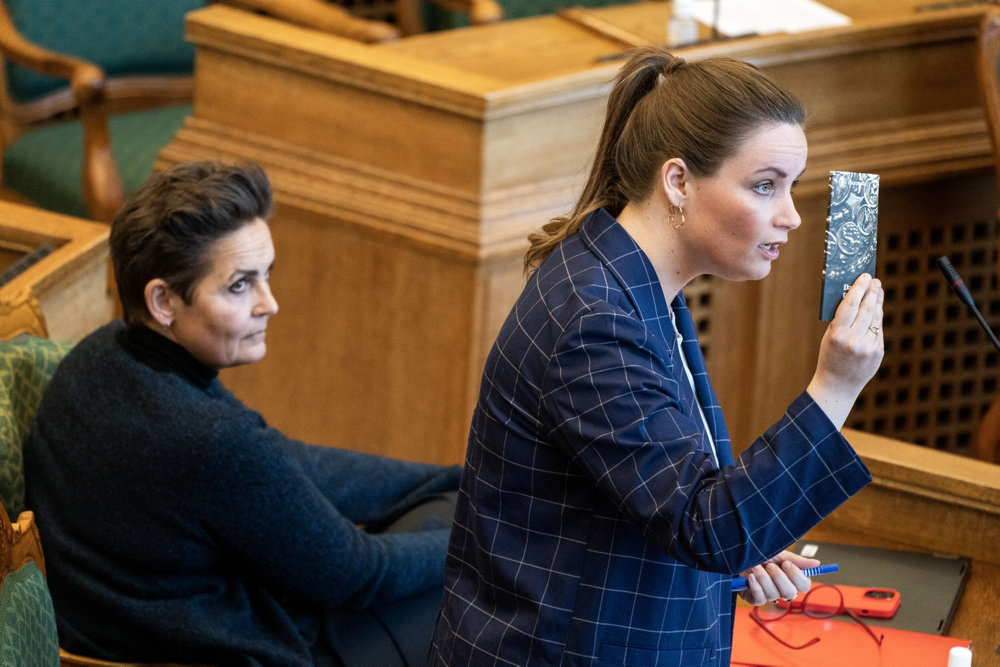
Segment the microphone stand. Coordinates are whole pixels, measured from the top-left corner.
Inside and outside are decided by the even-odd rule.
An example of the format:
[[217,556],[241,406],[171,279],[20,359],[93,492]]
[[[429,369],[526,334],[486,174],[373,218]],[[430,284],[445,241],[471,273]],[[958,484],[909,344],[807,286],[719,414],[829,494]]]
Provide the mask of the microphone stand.
[[952,265],[950,261],[946,256],[941,256],[936,262],[939,268],[942,272],[949,285],[958,297],[969,309],[973,314],[995,347],[1000,351],[1000,342],[975,304],[967,287],[962,279]]

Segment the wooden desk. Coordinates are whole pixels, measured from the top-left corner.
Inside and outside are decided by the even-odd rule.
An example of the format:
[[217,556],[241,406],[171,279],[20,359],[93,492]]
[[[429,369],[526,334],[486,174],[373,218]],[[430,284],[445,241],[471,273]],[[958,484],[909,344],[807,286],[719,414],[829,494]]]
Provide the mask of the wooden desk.
[[961,555],[972,559],[969,578],[948,634],[955,637],[971,639],[975,666],[1000,665],[1000,550],[1000,476],[995,465],[860,432],[846,431],[846,435],[864,459],[873,475],[873,482],[836,511],[809,534],[810,539]]
[[[618,61],[601,62],[619,46],[561,18],[547,16],[411,38],[370,47],[215,4],[190,15],[187,34],[197,47],[193,117],[160,157],[160,166],[207,157],[257,160],[273,178],[278,206],[272,227],[278,258],[273,284],[281,310],[269,329],[269,356],[258,364],[224,373],[226,384],[281,429],[300,438],[421,460],[460,461],[486,352],[523,283],[521,260],[528,233],[571,207],[586,172]],[[731,41],[680,51],[690,59],[723,53],[755,62],[799,93],[809,106],[810,160],[797,197],[806,224],[796,232],[769,279],[751,284],[698,283],[689,290],[713,377],[738,448],[772,422],[811,376],[823,327],[817,319],[828,169],[880,172],[883,190],[880,228],[900,230],[957,215],[993,219],[996,207],[989,145],[972,74],[977,10],[909,14],[916,2],[868,3],[855,0],[828,3],[856,17],[854,26],[809,34]],[[663,40],[669,4],[646,2],[600,10],[605,18],[654,42]]]
[[9,299],[29,290],[39,302],[47,327],[49,337],[58,340],[76,341],[114,317],[115,300],[109,290],[108,273],[109,269],[108,226],[46,211],[38,208],[0,200],[0,268],[4,268],[40,244],[47,243],[55,247],[53,251],[0,288],[0,298]]

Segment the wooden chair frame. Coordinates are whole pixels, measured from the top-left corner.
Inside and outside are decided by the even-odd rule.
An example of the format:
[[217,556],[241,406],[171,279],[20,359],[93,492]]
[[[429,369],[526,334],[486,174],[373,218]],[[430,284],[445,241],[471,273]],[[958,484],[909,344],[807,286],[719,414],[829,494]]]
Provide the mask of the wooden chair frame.
[[19,104],[10,97],[5,80],[0,80],[0,139],[3,148],[31,129],[68,118],[79,118],[83,126],[84,148],[82,171],[84,201],[93,218],[109,222],[124,200],[124,190],[111,150],[108,117],[115,113],[191,101],[193,93],[193,76],[119,77],[109,79],[97,64],[44,48],[24,38],[17,30],[4,3],[0,1],[0,54],[3,58],[42,74],[65,79],[70,86],[30,103]]

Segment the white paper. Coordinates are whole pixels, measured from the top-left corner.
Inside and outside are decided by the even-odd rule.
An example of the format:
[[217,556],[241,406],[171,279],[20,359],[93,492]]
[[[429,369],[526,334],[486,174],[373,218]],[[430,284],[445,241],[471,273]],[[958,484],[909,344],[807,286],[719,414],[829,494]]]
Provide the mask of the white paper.
[[695,17],[699,23],[711,26],[715,23],[716,7],[718,3],[718,30],[720,34],[731,37],[752,34],[793,33],[850,25],[850,18],[813,0],[695,0]]

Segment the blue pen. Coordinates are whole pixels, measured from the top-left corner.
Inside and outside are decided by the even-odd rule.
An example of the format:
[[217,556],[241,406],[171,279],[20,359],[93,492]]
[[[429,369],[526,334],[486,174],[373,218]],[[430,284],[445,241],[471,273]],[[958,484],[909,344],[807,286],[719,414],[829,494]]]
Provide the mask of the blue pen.
[[[826,564],[816,567],[803,570],[802,573],[809,577],[836,572],[840,569],[838,564]],[[732,580],[732,592],[739,592],[748,589],[747,579],[744,577],[734,577]]]

